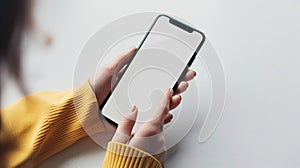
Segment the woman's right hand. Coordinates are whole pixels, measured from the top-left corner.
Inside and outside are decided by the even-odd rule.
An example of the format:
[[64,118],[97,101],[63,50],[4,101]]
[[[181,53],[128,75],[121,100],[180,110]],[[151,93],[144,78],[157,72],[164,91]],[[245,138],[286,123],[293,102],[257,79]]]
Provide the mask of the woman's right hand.
[[149,153],[158,159],[161,163],[163,165],[165,157],[166,152],[163,133],[163,125],[171,121],[170,115],[169,113],[170,103],[172,99],[173,93],[173,89],[168,89],[164,94],[161,104],[154,113],[152,119],[147,122],[143,123],[133,135],[132,130],[135,124],[136,119],[138,111],[138,107],[132,106],[129,113],[125,114],[122,120],[119,124],[115,134],[112,141],[127,144],[134,147],[138,148],[144,151]]

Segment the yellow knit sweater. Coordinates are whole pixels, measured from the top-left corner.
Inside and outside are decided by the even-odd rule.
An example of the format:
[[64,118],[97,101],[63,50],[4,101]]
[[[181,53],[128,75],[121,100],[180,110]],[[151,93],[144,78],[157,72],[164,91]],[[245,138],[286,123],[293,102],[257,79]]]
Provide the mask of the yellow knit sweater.
[[[0,167],[33,167],[49,157],[61,151],[87,135],[85,131],[97,133],[105,131],[104,126],[98,116],[98,104],[94,93],[88,81],[86,81],[82,86],[77,89],[63,92],[45,92],[32,94],[25,97],[13,104],[1,109],[0,147]],[[151,155],[143,151],[125,144],[111,142],[110,141],[102,167],[105,168],[138,168],[145,167],[158,168],[162,167],[159,161]],[[85,130],[81,127],[84,125]]]

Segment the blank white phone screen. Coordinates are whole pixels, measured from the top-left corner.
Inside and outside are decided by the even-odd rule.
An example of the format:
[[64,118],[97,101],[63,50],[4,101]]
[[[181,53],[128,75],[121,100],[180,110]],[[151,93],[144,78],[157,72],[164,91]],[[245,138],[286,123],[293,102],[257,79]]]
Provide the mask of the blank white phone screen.
[[191,31],[189,32],[171,23],[170,18],[162,15],[156,21],[150,32],[142,44],[120,80],[102,109],[102,114],[114,122],[118,124],[124,114],[128,113],[131,106],[135,104],[138,108],[138,116],[136,122],[141,123],[149,121],[153,116],[155,111],[159,107],[163,94],[168,88],[172,88],[184,70],[188,62],[204,38],[202,34],[196,31]]

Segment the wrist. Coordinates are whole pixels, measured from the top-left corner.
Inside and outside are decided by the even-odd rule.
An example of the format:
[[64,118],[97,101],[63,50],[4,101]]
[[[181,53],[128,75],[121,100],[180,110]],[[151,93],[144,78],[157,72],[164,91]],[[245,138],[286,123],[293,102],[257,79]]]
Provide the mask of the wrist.
[[97,100],[98,105],[100,105],[102,102],[99,95],[96,91],[95,83],[92,79],[88,78],[90,79],[88,81],[94,93]]

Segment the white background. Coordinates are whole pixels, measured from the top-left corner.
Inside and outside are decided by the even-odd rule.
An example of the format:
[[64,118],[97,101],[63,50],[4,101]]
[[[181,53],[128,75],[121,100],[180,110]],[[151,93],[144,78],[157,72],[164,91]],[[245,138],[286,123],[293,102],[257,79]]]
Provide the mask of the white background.
[[[178,145],[176,152],[170,152],[170,156],[167,162],[167,167],[194,167],[217,168],[284,167],[300,167],[300,110],[299,106],[300,86],[300,54],[299,50],[300,38],[300,0],[264,0],[253,0],[249,1],[233,0],[226,1],[196,0],[175,1],[171,0],[132,1],[60,0],[39,0],[36,4],[35,16],[37,27],[34,40],[29,41],[25,50],[25,68],[27,84],[30,92],[51,90],[52,91],[61,91],[72,88],[72,79],[76,61],[83,46],[92,34],[109,22],[122,16],[139,12],[152,11],[170,13],[185,19],[204,31],[214,46],[223,63],[227,81],[227,96],[224,114],[219,126],[211,138],[203,144],[193,143],[192,137],[197,137],[198,131],[193,129],[183,142]],[[100,167],[105,151],[88,138],[80,141],[66,150],[54,156],[42,163],[40,167]],[[16,91],[8,86],[5,104],[12,102],[18,97]],[[47,47],[42,44],[45,35],[51,35],[53,42],[51,46]]]

